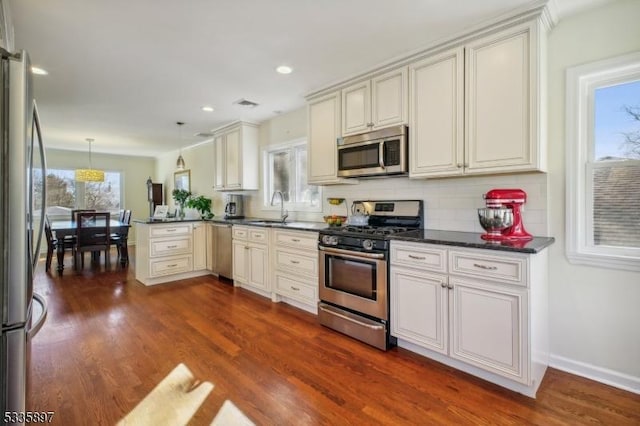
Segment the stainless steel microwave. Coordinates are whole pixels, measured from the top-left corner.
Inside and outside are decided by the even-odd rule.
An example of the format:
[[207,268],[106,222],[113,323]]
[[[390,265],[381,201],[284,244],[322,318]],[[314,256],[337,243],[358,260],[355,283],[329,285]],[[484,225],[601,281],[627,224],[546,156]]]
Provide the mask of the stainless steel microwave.
[[338,177],[369,177],[387,175],[398,175],[407,174],[408,168],[407,126],[396,126],[361,134],[345,137],[338,140]]

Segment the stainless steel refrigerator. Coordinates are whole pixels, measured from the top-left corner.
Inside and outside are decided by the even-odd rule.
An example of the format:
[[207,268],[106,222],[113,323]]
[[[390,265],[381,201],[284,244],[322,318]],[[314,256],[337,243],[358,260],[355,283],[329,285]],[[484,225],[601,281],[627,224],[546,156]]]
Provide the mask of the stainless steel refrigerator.
[[37,263],[44,222],[46,191],[46,164],[37,110],[33,94],[30,62],[26,52],[10,53],[0,48],[1,63],[0,68],[0,140],[0,176],[1,180],[0,203],[0,302],[2,322],[2,332],[0,354],[0,373],[2,384],[0,391],[0,413],[3,417],[1,421],[19,425],[21,421],[5,417],[6,412],[24,412],[28,380],[28,368],[30,352],[30,341],[45,321],[47,309],[44,299],[33,291],[34,270]]

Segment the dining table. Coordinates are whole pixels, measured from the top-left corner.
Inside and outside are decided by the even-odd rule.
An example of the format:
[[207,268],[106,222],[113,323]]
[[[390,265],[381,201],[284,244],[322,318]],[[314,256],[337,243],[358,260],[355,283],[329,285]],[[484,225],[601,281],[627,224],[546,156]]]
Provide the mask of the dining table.
[[[120,254],[120,262],[122,266],[128,264],[128,254],[127,241],[130,224],[116,219],[110,219],[110,233],[118,235],[121,239]],[[60,240],[67,237],[76,235],[77,227],[77,222],[72,220],[53,220],[51,223],[51,230],[55,232],[56,238]],[[62,273],[64,269],[64,257],[65,249],[64,244],[58,244],[57,249],[57,272]],[[94,222],[94,226],[104,226],[104,221],[98,220]],[[83,228],[87,226],[86,223]]]

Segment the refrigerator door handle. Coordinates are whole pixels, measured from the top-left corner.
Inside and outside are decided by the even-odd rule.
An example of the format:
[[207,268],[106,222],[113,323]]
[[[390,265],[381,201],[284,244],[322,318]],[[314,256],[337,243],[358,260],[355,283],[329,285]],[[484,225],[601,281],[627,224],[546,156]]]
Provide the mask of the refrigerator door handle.
[[27,331],[27,335],[28,339],[33,338],[39,331],[43,325],[47,316],[48,310],[48,306],[45,299],[40,295],[34,292],[33,295],[33,300],[38,303],[42,306],[42,312],[39,318],[32,324],[31,328]]
[[37,136],[38,146],[38,152],[40,157],[42,176],[42,183],[41,198],[40,202],[41,206],[39,230],[34,249],[32,264],[34,272],[37,265],[44,228],[46,209],[46,161],[44,149],[44,143],[42,139],[42,135],[39,116],[36,104],[34,99],[33,104],[33,122],[31,139],[33,145],[35,141],[34,137]]

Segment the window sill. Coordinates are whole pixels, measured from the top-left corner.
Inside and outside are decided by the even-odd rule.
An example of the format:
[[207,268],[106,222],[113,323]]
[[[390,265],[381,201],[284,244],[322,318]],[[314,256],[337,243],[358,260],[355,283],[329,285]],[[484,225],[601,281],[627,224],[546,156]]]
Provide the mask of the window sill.
[[636,257],[603,254],[568,252],[567,257],[570,263],[575,264],[597,267],[636,272],[640,272],[640,258]]

